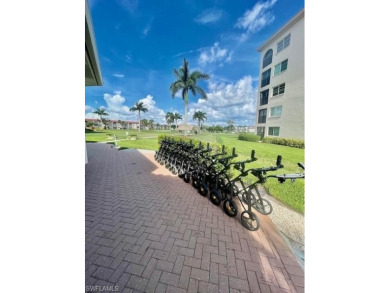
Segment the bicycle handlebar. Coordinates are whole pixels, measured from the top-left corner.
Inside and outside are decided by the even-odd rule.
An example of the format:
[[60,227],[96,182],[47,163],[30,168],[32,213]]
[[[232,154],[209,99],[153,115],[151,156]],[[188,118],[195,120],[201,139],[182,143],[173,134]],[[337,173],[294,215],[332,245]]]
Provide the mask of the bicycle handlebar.
[[300,162],[299,161],[298,166],[304,170],[305,169],[304,165]]
[[245,163],[250,163],[255,161],[258,159],[255,156],[255,150],[252,150],[251,154],[251,158],[246,160],[235,162],[230,163],[229,165],[234,165],[234,167],[235,169],[244,171],[245,167]]
[[214,159],[218,156],[225,155],[226,154],[225,149],[225,145],[222,145],[222,152],[221,153],[217,153],[210,156],[213,160]]
[[267,176],[267,178],[277,178],[280,183],[284,183],[287,179],[291,179],[293,183],[295,180],[296,179],[305,178],[305,174],[298,173],[296,174],[289,174],[271,175]]
[[265,167],[259,168],[254,168],[246,171],[248,172],[250,171],[254,176],[259,177],[263,177],[264,174],[269,171],[275,171],[281,168],[285,168],[284,167],[282,164],[282,156],[278,154],[276,162],[276,166]]

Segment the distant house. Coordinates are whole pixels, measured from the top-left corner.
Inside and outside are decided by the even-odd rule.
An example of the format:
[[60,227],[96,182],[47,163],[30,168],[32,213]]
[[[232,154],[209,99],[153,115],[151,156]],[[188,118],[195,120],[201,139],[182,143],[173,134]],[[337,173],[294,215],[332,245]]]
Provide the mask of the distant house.
[[[112,120],[107,120],[107,126],[106,124],[107,129],[138,129],[138,122],[134,121],[130,121]],[[100,119],[97,119],[85,118],[85,127],[87,127],[87,123],[88,124],[92,122],[93,123],[93,127],[98,128],[105,128],[104,124],[102,123]]]
[[253,126],[236,126],[235,129],[236,132],[241,132],[239,133],[243,132],[248,133],[246,132],[253,133],[255,132],[255,127]]
[[124,125],[125,125],[124,128],[125,129],[138,129],[138,122],[136,121],[123,121]]
[[178,125],[178,126],[177,130],[182,131],[186,130],[189,131],[190,131],[194,130],[194,126],[190,125],[187,125],[187,128],[183,123],[182,125]]
[[85,118],[85,127],[87,127],[92,124],[92,127],[97,128],[104,128],[104,124],[102,123],[100,119],[97,119]]

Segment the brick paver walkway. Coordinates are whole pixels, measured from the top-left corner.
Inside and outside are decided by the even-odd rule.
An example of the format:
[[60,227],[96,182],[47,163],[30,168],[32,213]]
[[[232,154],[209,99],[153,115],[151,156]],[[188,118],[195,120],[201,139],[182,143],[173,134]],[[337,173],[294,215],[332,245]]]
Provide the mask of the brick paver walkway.
[[176,176],[171,175],[166,169],[154,161],[153,153],[133,150],[119,151],[109,145],[95,144],[87,144],[89,163],[85,166],[86,172],[86,292],[98,289],[110,292],[304,292],[304,272],[268,217],[260,215],[261,229],[255,232],[247,231],[240,223],[239,213],[235,218],[229,218],[223,211],[222,206],[214,206],[207,197],[202,197],[192,186]]

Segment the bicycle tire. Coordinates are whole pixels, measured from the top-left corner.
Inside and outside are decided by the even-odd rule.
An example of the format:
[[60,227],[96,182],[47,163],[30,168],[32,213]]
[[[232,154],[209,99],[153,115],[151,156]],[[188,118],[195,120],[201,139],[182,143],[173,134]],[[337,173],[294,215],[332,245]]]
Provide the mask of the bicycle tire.
[[190,181],[190,174],[187,172],[185,172],[183,179],[186,183],[189,183]]
[[237,186],[235,185],[233,185],[233,194],[231,194],[231,189],[229,185],[228,185],[224,187],[221,192],[221,195],[223,199],[226,199],[229,195],[233,197],[234,196],[238,195],[239,191]]
[[257,211],[264,215],[268,215],[272,213],[273,209],[273,207],[270,201],[264,198],[262,198],[262,200],[263,204],[261,204],[259,200],[255,201],[252,205]]
[[195,176],[193,176],[192,179],[192,186],[195,188],[199,188],[199,179]]
[[199,188],[199,193],[203,196],[207,196],[208,192],[208,188],[206,184],[204,183],[200,183]]
[[[255,231],[259,229],[260,227],[260,221],[258,218],[256,214],[250,211],[245,211],[241,213],[241,222],[243,226],[247,229],[251,231]],[[253,225],[253,223],[256,223],[256,225]]]
[[236,216],[238,212],[238,208],[234,201],[230,198],[226,198],[228,199],[225,199],[223,204],[223,208],[226,214],[230,217],[234,217]]
[[214,189],[210,193],[210,199],[213,204],[217,206],[221,203],[222,199],[219,191]]

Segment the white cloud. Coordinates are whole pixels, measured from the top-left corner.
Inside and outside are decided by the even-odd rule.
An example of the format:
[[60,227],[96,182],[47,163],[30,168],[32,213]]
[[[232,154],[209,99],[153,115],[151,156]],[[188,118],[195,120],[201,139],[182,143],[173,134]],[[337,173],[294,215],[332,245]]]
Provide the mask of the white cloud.
[[216,63],[220,66],[227,62],[231,62],[233,52],[226,49],[223,49],[219,47],[219,43],[217,41],[211,48],[203,49],[202,48],[201,53],[198,59],[198,61],[199,65],[204,66],[209,63]]
[[[126,99],[127,98],[123,97],[121,91],[115,91],[114,94],[105,93],[103,97],[106,103],[106,107],[102,106],[99,108],[104,108],[109,115],[107,117],[108,119],[119,120],[125,120],[138,121],[138,112],[131,112],[130,108],[134,106],[135,102],[129,106],[125,105]],[[165,124],[165,111],[157,107],[154,99],[152,95],[148,95],[144,98],[139,100],[139,101],[144,103],[145,107],[149,110],[145,113],[141,113],[141,119],[153,119],[157,123]],[[98,115],[91,113],[95,110],[88,105],[85,105],[86,118],[98,118]]]
[[156,106],[156,103],[152,95],[147,95],[146,97],[140,100],[148,110],[148,112],[142,114],[143,119],[152,119],[156,122],[161,123],[165,123],[165,117],[166,113],[161,109]]
[[112,75],[119,78],[123,78],[125,76],[122,74],[114,74]]
[[93,112],[94,110],[94,108],[88,105],[85,105],[85,113]]
[[207,94],[208,96],[208,100],[203,100],[199,99],[197,103],[191,103],[189,106],[189,121],[192,120],[193,113],[197,110],[204,111],[207,115],[207,119],[206,124],[210,125],[212,124],[227,125],[227,120],[231,119],[235,121],[235,125],[254,125],[256,117],[257,87],[252,85],[254,81],[251,76],[245,76],[234,83],[209,83]]
[[117,1],[119,4],[120,5],[131,13],[134,13],[138,7],[138,0],[117,0]]
[[245,30],[241,35],[241,41],[245,40],[252,34],[259,31],[267,25],[273,22],[275,18],[274,14],[272,14],[269,10],[278,0],[268,0],[268,1],[256,3],[252,9],[245,12],[244,15],[239,18],[234,26]]
[[154,21],[154,17],[151,17],[149,21],[146,25],[142,31],[142,36],[140,37],[145,38],[146,38],[150,31],[152,26],[152,24]]
[[128,63],[132,63],[132,58],[130,54],[126,54],[128,55],[125,55],[125,61]]
[[202,24],[206,24],[216,22],[222,17],[222,10],[212,9],[207,9],[201,12],[194,20],[198,23]]
[[145,37],[147,36],[151,28],[151,24],[147,24],[145,28],[144,28],[142,32],[142,36]]

